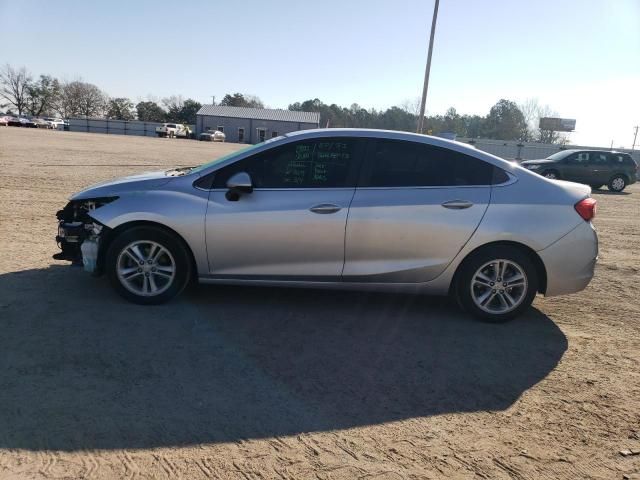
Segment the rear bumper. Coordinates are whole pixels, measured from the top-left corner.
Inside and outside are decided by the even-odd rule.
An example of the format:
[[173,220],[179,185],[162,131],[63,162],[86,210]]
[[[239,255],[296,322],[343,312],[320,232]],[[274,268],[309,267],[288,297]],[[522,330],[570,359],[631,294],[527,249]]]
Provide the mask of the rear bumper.
[[537,252],[545,265],[547,276],[547,288],[544,296],[553,296],[573,293],[583,290],[589,283],[593,277],[598,254],[598,241],[595,229],[590,222],[584,222],[566,235],[548,247]]

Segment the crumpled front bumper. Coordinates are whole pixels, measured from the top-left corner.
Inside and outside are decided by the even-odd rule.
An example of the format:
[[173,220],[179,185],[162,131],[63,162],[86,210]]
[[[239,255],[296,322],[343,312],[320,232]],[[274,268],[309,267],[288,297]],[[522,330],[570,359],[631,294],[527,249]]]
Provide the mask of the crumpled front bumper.
[[581,291],[589,284],[594,275],[595,266],[598,256],[598,240],[596,232],[591,222],[583,222],[567,234],[546,248],[537,252],[545,265],[547,276],[547,285],[545,296],[553,296],[574,293]]

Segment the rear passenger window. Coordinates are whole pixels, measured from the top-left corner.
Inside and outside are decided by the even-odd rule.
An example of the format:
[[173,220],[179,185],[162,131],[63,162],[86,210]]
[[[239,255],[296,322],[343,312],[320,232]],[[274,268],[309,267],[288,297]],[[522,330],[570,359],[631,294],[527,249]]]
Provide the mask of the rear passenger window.
[[494,166],[492,184],[494,185],[498,185],[507,182],[509,179],[509,177],[505,171],[499,168]]
[[601,153],[593,152],[595,153],[591,153],[591,163],[597,165],[606,165],[608,162],[608,155],[605,153]]
[[370,172],[368,180],[361,186],[368,187],[456,186],[473,185],[488,185],[492,183],[495,168],[491,164],[467,155],[444,148],[417,143],[393,140],[377,140],[369,152],[370,160]]

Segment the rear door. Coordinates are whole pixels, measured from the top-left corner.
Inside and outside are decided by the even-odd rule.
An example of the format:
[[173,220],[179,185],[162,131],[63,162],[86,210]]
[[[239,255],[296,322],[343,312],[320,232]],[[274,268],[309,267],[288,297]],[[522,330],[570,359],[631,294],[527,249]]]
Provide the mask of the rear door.
[[588,175],[589,185],[601,185],[607,183],[611,177],[612,169],[610,162],[610,155],[606,152],[590,152],[590,167]]
[[346,234],[344,281],[375,281],[387,283],[412,283],[429,281],[440,274],[468,241],[479,224],[489,204],[492,178],[495,167],[479,159],[443,148],[420,143],[385,139],[372,139],[367,147],[362,176],[350,208]]
[[[213,189],[210,193],[205,225],[207,250],[211,275],[220,277],[279,279],[339,280],[344,264],[344,242],[347,214],[354,192],[359,166],[359,139],[340,137],[301,140],[270,149],[234,163],[215,173]],[[234,173],[245,172],[251,176],[254,189],[252,193],[244,194],[236,202],[226,199],[226,182]]]

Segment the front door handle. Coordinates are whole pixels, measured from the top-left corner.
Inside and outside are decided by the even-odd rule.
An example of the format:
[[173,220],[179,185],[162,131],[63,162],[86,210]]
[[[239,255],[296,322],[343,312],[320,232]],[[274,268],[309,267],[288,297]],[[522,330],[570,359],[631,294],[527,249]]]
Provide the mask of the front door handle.
[[465,209],[470,207],[474,204],[473,203],[468,201],[462,200],[453,200],[442,203],[441,205],[446,208],[451,209]]
[[309,210],[314,213],[321,214],[330,214],[335,213],[341,210],[341,207],[337,205],[333,204],[320,204],[318,205],[312,206]]

